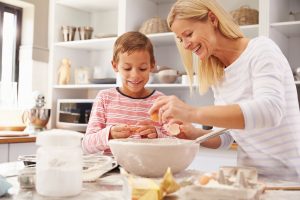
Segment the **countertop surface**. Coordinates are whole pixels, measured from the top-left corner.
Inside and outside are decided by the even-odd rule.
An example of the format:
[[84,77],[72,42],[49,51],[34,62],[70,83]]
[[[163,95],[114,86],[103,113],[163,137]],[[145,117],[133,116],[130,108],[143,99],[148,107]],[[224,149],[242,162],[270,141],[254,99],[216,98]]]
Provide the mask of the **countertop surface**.
[[[11,163],[4,163],[0,164],[0,174],[1,174],[7,177],[8,182],[10,182],[13,186],[9,191],[9,195],[6,195],[0,199],[3,200],[11,200],[15,199],[22,200],[27,200],[32,199],[39,200],[62,199],[76,200],[87,199],[91,200],[112,199],[131,199],[129,189],[128,183],[126,178],[118,173],[111,173],[103,177],[99,178],[96,182],[84,183],[81,193],[75,197],[61,198],[45,197],[40,195],[33,189],[20,189],[18,184],[17,177],[18,171],[24,167],[22,162],[13,162]],[[293,191],[273,190],[269,190],[264,192],[261,196],[260,200],[299,200],[300,196],[300,190]],[[175,179],[178,180],[178,177],[183,177],[188,178],[195,173],[195,170],[187,170],[175,175]],[[163,198],[166,200],[190,199],[185,195],[180,195],[180,192],[174,195]],[[198,170],[197,174],[201,173]]]
[[28,135],[30,136],[25,136],[11,137],[13,136],[5,137],[0,137],[0,144],[15,143],[26,143],[35,142],[36,140],[36,136],[34,135]]

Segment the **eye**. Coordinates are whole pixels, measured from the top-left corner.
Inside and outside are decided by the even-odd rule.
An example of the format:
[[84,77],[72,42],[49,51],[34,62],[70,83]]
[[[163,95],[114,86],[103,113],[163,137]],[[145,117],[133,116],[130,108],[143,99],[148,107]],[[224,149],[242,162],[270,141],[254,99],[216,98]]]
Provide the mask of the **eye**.
[[186,37],[191,37],[193,33],[193,32],[189,33],[188,33]]
[[128,71],[132,70],[131,69],[131,67],[125,66],[124,65],[123,70]]

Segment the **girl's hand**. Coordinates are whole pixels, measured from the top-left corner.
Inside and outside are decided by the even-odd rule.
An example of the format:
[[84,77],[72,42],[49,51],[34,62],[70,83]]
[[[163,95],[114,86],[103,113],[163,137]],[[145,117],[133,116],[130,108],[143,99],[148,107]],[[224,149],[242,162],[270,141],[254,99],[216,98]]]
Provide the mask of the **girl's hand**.
[[138,122],[137,125],[138,128],[136,129],[136,133],[142,136],[142,138],[157,138],[157,132],[155,126],[153,126],[153,122],[151,121],[144,121],[142,122]]
[[110,130],[110,135],[112,139],[125,138],[129,138],[127,137],[131,136],[131,127],[125,124],[118,124],[113,126],[112,126]]
[[158,98],[150,109],[149,112],[150,115],[156,112],[158,112],[159,120],[160,123],[165,123],[172,119],[174,119],[182,121],[191,122],[191,115],[192,117],[196,109],[191,106],[188,105],[179,99],[175,96],[162,96]]

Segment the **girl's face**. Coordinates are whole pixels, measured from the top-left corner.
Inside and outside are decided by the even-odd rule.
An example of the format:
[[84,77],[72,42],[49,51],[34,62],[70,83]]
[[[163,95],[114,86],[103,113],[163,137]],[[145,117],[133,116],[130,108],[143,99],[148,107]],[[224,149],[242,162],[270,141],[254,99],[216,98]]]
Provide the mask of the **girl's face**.
[[175,19],[172,25],[171,30],[175,33],[177,37],[183,45],[184,48],[190,50],[195,54],[202,60],[212,55],[216,44],[216,36],[215,32],[217,25],[217,19],[212,13],[208,13],[208,20],[203,22],[189,19]]
[[136,51],[132,53],[129,56],[127,52],[119,54],[119,62],[117,63],[113,61],[112,62],[113,68],[115,72],[119,72],[120,75],[122,79],[122,87],[121,89],[123,93],[127,95],[132,97],[137,98],[143,97],[147,95],[147,91],[144,87],[148,81],[150,73],[154,66],[151,66],[149,53],[146,51],[140,50],[142,51]]

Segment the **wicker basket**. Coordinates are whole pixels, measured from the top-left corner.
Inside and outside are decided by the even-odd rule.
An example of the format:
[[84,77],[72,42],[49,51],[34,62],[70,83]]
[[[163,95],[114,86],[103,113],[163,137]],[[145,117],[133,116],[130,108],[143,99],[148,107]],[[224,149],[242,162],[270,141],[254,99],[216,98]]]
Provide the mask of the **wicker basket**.
[[167,21],[162,19],[159,17],[153,17],[144,22],[139,30],[139,32],[140,32],[144,34],[159,33],[164,32],[168,32],[171,30],[168,28]]
[[231,11],[230,13],[237,24],[241,25],[245,25],[258,24],[258,20],[259,12],[257,10],[253,9],[252,9],[248,6],[241,6],[239,9]]

